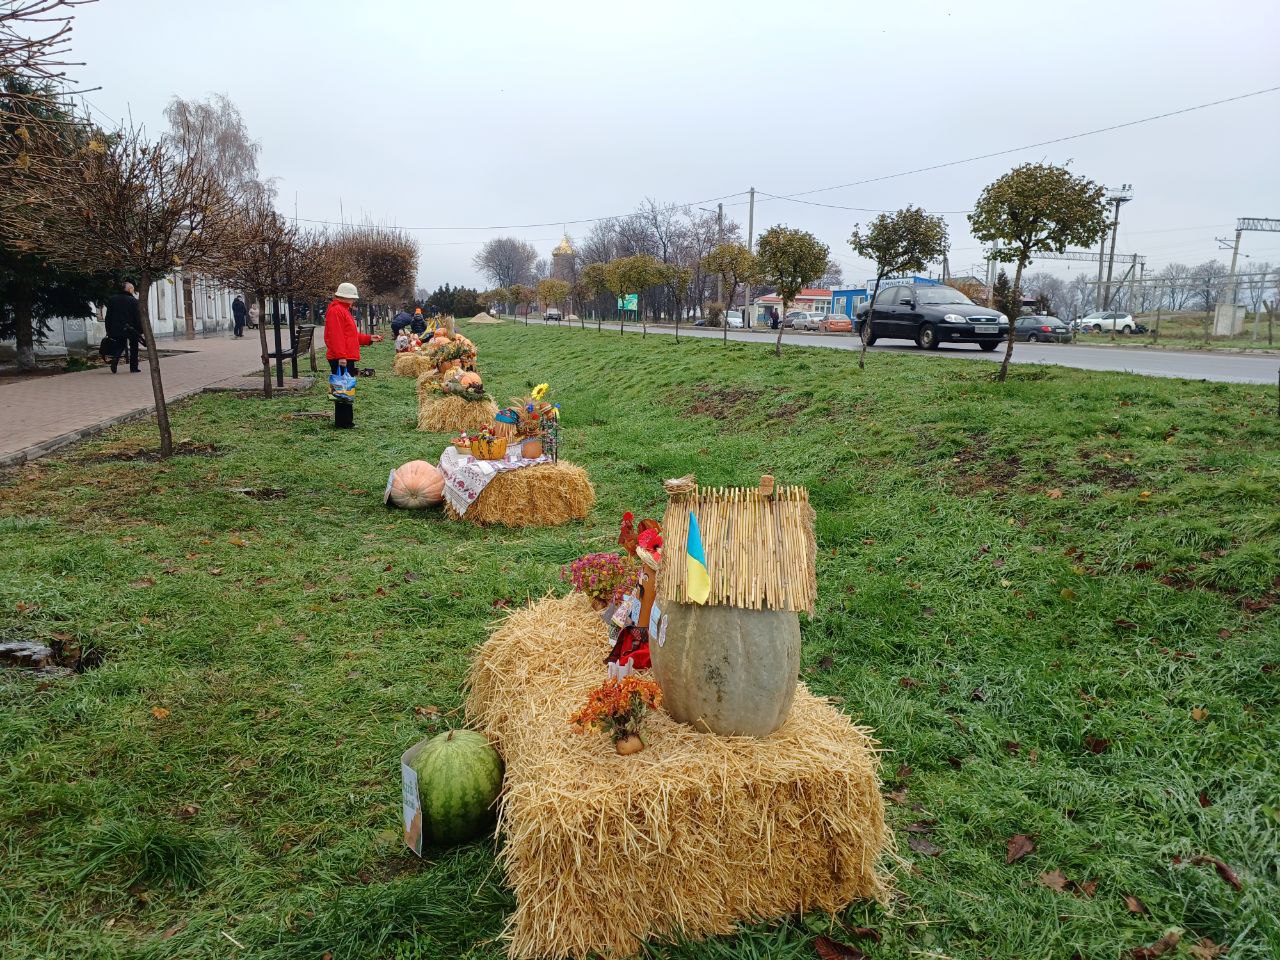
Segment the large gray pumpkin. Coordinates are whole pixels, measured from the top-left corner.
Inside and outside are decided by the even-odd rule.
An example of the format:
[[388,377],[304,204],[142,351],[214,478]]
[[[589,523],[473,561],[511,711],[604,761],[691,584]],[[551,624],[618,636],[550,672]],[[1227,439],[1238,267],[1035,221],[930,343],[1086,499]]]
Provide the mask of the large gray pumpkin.
[[781,727],[791,709],[798,678],[801,642],[798,614],[790,611],[759,611],[727,606],[670,603],[665,611],[669,619],[663,645],[651,641],[652,670],[663,691],[663,706],[674,719],[717,734],[764,737]]

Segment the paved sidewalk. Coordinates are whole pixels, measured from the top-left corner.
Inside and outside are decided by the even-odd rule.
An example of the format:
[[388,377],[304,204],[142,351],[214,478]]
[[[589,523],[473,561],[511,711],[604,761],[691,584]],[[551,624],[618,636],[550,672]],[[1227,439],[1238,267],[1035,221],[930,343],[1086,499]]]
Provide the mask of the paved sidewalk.
[[[123,421],[150,414],[154,409],[151,381],[144,353],[140,373],[129,373],[125,362],[114,375],[105,367],[0,385],[0,403],[4,404],[6,425],[0,433],[0,468],[28,461]],[[197,393],[212,384],[260,369],[259,339],[249,333],[238,341],[226,333],[201,339],[165,338],[156,344],[163,351],[185,351],[160,359],[166,398],[171,401]]]

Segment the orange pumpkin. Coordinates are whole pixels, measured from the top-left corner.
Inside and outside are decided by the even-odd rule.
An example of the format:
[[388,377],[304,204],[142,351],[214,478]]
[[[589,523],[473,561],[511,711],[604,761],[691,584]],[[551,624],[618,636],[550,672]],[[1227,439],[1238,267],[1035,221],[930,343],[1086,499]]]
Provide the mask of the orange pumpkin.
[[388,481],[385,499],[388,504],[407,509],[417,509],[430,505],[439,504],[443,499],[444,476],[434,465],[422,460],[411,461],[392,471]]
[[437,348],[447,345],[451,342],[448,336],[437,336],[430,339],[428,346],[432,348]]
[[460,375],[459,381],[463,388],[482,387],[482,380],[479,374],[474,372],[465,372]]

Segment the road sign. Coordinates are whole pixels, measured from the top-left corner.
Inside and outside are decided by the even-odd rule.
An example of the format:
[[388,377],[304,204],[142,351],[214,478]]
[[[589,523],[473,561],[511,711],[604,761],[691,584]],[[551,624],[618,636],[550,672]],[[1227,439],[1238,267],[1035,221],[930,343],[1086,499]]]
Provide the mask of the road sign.
[[617,309],[634,311],[638,310],[638,294],[627,294],[618,298],[617,303]]

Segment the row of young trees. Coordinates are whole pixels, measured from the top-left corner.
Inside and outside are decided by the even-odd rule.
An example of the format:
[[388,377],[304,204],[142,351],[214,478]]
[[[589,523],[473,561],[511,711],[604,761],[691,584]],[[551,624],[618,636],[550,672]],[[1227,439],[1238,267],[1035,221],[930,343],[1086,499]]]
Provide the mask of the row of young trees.
[[[257,144],[249,138],[238,110],[223,97],[196,103],[175,98],[166,113],[170,131],[152,141],[136,126],[105,132],[75,110],[59,75],[23,67],[32,57],[30,48],[14,51],[0,43],[0,286],[1,320],[18,339],[20,364],[34,365],[33,345],[49,316],[89,316],[90,306],[125,279],[136,284],[159,427],[161,456],[172,453],[172,439],[148,301],[151,286],[176,270],[199,274],[256,299],[265,322],[267,301],[322,300],[342,281],[356,282],[367,302],[387,304],[409,300],[417,268],[417,245],[398,230],[368,225],[331,232],[300,228],[275,210],[273,186],[257,176]],[[37,14],[39,24],[60,12],[62,27],[47,38],[59,50],[69,34],[71,15],[58,0],[47,0],[22,11]],[[265,393],[272,391],[264,321],[260,326]],[[16,23],[0,23],[2,28],[17,36]]]

